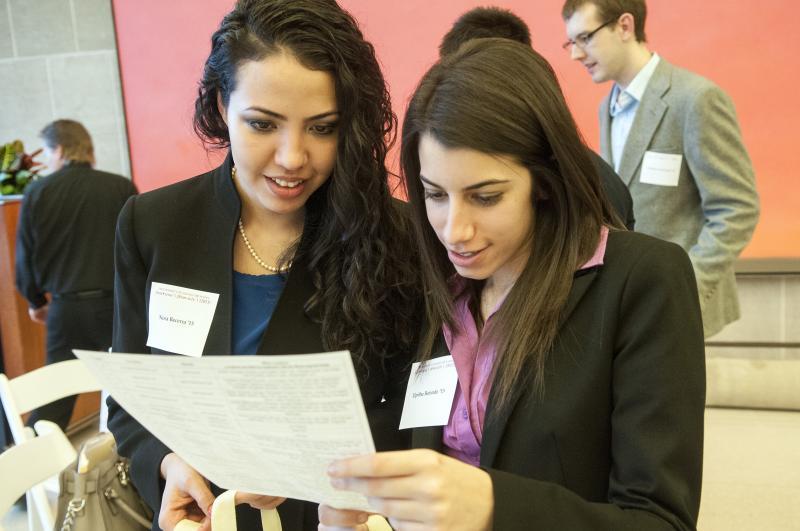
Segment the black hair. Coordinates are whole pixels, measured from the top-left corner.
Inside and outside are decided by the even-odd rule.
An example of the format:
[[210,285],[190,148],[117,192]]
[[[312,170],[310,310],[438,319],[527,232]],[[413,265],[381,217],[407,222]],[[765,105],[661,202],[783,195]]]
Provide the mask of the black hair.
[[417,310],[419,286],[417,268],[412,265],[411,236],[388,187],[385,157],[396,126],[388,91],[372,45],[365,40],[354,18],[332,0],[239,0],[212,36],[212,50],[206,62],[195,106],[194,128],[210,146],[230,147],[228,131],[217,101],[226,106],[236,86],[236,72],[245,61],[257,61],[276,53],[289,53],[308,69],[329,72],[334,80],[339,121],[336,163],[331,176],[306,203],[307,223],[313,223],[314,237],[310,248],[297,250],[305,253],[316,291],[306,303],[306,313],[322,323],[323,343],[327,349],[350,349],[360,361],[365,355],[387,356],[412,350],[418,329]]
[[444,37],[439,47],[440,57],[453,53],[464,43],[474,38],[507,38],[531,46],[532,43],[528,26],[522,19],[509,10],[493,7],[478,7],[467,12],[459,17]]

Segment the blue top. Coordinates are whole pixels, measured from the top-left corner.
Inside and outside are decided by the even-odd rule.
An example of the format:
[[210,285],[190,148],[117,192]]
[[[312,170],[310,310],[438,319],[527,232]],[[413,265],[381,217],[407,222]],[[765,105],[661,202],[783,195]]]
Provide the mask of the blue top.
[[285,276],[280,274],[258,275],[251,275],[234,271],[233,280],[232,342],[232,354],[256,354],[259,345],[285,285]]

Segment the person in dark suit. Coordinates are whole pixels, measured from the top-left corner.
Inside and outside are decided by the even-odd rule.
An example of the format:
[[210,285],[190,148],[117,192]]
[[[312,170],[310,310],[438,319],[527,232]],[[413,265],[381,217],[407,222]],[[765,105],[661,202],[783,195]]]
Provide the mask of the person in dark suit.
[[[138,192],[132,182],[123,176],[93,169],[94,153],[91,137],[83,125],[73,120],[55,120],[40,132],[50,175],[32,183],[26,189],[21,207],[16,244],[16,287],[28,302],[30,319],[46,325],[46,364],[75,359],[71,349],[107,350],[111,345],[113,307],[112,296],[114,272],[113,258],[114,236],[117,217],[126,200]],[[77,397],[71,396],[46,405],[32,412],[27,424],[32,425],[40,419],[51,420],[66,430]]]
[[[175,353],[150,335],[155,282],[219,295],[209,327],[196,333],[207,334],[203,348],[193,354],[205,356],[298,354],[350,349],[375,444],[380,449],[407,448],[411,439],[398,431],[404,376],[419,331],[420,287],[408,216],[401,204],[392,199],[387,180],[385,137],[397,123],[372,45],[365,41],[354,19],[332,0],[242,0],[225,16],[214,34],[195,106],[194,128],[209,144],[228,150],[223,164],[208,173],[133,198],[125,206],[118,222],[116,249],[114,352]],[[183,518],[208,523],[208,509],[219,490],[147,431],[114,401],[109,399],[109,424],[121,454],[131,458],[131,480],[156,514],[152,529],[171,530]],[[318,524],[316,504],[244,493],[236,498],[257,508],[277,508],[286,531],[316,531]],[[260,529],[258,512],[244,505],[238,507],[239,529]]]
[[[457,375],[452,408],[440,425],[413,429],[413,450],[359,456],[333,463],[329,470],[334,487],[364,493],[374,510],[385,515],[396,529],[521,530],[543,529],[594,530],[602,529],[695,530],[701,490],[705,377],[702,322],[691,262],[680,246],[618,228],[550,65],[529,47],[506,39],[476,39],[434,65],[420,82],[405,116],[401,157],[423,263],[427,324],[419,347],[422,360],[451,355]],[[349,528],[363,530],[363,513],[320,507],[321,530]]]
[[[478,7],[468,11],[459,17],[443,38],[439,47],[440,57],[453,53],[464,43],[476,38],[507,38],[532,47],[532,42],[529,27],[521,18],[509,10],[495,7]],[[604,191],[610,200],[615,212],[628,230],[634,230],[635,224],[632,196],[625,184],[611,166],[596,153],[587,147],[596,171],[600,174]]]

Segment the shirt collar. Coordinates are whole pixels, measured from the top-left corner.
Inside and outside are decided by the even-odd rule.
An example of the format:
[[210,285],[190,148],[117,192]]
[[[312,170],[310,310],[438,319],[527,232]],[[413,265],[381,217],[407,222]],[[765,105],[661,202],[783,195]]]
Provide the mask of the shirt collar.
[[604,262],[604,257],[606,249],[609,231],[608,226],[602,226],[601,229],[599,241],[593,256],[577,270],[579,271],[602,265]]
[[[653,53],[650,59],[634,78],[625,90],[625,91],[638,102],[640,102],[660,60],[660,58],[657,53]],[[615,101],[621,89],[618,84],[615,84],[612,90],[611,101]]]

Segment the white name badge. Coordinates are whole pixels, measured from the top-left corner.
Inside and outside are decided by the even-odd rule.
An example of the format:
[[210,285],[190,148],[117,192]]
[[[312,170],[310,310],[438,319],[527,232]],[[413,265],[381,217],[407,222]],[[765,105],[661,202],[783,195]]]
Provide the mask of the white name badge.
[[662,186],[671,186],[673,187],[678,185],[683,155],[677,154],[670,154],[647,151],[644,156],[640,176],[640,182],[650,184]]
[[147,346],[189,356],[201,357],[218,300],[219,294],[191,289],[173,285],[153,282],[151,286],[149,306],[149,330]]
[[412,364],[399,429],[446,425],[448,422],[458,381],[457,373],[454,361],[451,355]]

